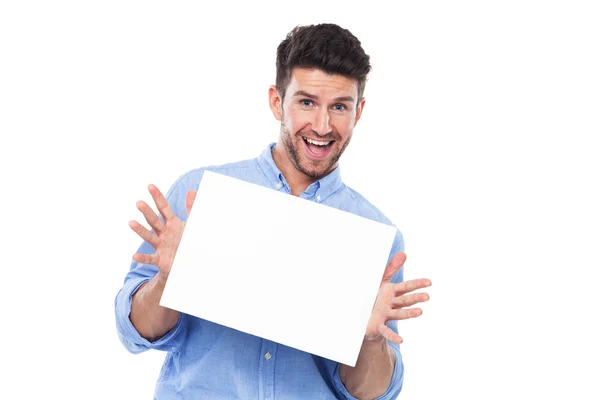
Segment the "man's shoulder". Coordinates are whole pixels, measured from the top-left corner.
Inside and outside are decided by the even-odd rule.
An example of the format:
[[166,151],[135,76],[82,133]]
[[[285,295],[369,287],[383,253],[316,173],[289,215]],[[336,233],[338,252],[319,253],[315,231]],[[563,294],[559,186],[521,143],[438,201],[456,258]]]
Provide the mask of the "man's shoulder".
[[347,211],[352,212],[358,215],[386,224],[395,226],[391,220],[377,207],[364,196],[357,191],[346,185],[343,186],[345,191],[344,195],[349,197],[351,201],[347,202]]
[[237,178],[244,179],[257,173],[258,169],[257,160],[256,158],[252,158],[224,164],[203,166],[187,171],[178,177],[173,186],[183,186],[188,190],[197,190],[205,171],[209,171]]

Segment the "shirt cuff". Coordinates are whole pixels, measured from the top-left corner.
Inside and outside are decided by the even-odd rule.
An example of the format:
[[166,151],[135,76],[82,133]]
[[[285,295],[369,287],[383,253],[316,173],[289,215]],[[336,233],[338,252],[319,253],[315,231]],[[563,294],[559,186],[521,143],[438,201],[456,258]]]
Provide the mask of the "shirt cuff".
[[[373,400],[392,400],[396,399],[401,390],[403,382],[403,364],[401,355],[397,345],[390,345],[395,354],[396,358],[393,375],[392,375],[389,387],[383,394],[375,399]],[[338,392],[343,395],[346,400],[360,400],[353,396],[352,396],[343,383],[339,375],[339,363],[337,363],[333,373],[333,383]]]
[[151,349],[155,349],[168,351],[173,350],[176,344],[174,338],[178,336],[184,324],[185,314],[181,313],[175,326],[161,338],[153,342],[151,342],[141,336],[132,323],[129,317],[131,310],[132,299],[133,295],[141,285],[150,280],[149,277],[131,279],[125,284],[117,296],[115,303],[116,321],[120,339],[126,348],[133,353],[139,353]]

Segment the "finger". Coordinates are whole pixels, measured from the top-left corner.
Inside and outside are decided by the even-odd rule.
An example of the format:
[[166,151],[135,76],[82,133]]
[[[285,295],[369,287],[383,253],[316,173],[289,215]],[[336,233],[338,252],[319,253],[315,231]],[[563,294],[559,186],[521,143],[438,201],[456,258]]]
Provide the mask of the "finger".
[[400,320],[404,320],[417,317],[423,314],[421,308],[400,308],[398,309],[390,309],[387,316],[389,319]]
[[188,216],[189,216],[194,201],[197,193],[196,191],[191,190],[187,192],[186,197],[186,211]]
[[415,304],[428,301],[430,297],[427,293],[417,293],[413,294],[401,295],[393,298],[391,304],[396,307],[409,307]]
[[175,217],[175,215],[171,209],[166,199],[160,191],[155,185],[151,184],[148,187],[148,188],[154,200],[158,210],[163,217],[167,221]]
[[397,344],[401,344],[403,341],[402,337],[395,332],[385,324],[383,324],[379,326],[378,330],[381,335],[386,339],[392,342]]
[[134,260],[140,263],[147,264],[156,265],[158,258],[155,254],[148,254],[136,253],[132,256]]
[[164,224],[153,210],[144,202],[140,200],[136,204],[137,208],[143,214],[145,219],[149,225],[153,228],[156,233],[161,233],[164,229]]
[[156,249],[160,242],[160,241],[157,235],[146,228],[137,222],[132,220],[129,223],[130,228],[135,232],[145,241],[151,245]]
[[403,251],[395,254],[388,264],[385,271],[384,270],[384,275],[382,279],[383,282],[389,282],[392,278],[395,273],[401,268],[404,263],[406,259],[406,255]]
[[394,290],[396,294],[403,294],[411,292],[415,290],[420,289],[431,286],[431,280],[422,278],[420,279],[411,280],[395,284],[394,286]]

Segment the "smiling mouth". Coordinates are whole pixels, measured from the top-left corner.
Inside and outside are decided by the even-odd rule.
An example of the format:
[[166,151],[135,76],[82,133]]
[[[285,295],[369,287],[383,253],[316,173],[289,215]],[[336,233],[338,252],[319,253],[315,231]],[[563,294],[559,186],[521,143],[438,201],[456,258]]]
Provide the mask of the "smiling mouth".
[[307,145],[307,146],[325,149],[329,148],[332,144],[333,144],[334,140],[328,141],[321,141],[308,138],[304,137],[302,137],[302,138]]
[[303,141],[304,141],[305,147],[309,155],[313,158],[320,159],[325,158],[329,154],[333,144],[336,140],[326,141],[321,141],[315,140],[308,138],[302,137]]

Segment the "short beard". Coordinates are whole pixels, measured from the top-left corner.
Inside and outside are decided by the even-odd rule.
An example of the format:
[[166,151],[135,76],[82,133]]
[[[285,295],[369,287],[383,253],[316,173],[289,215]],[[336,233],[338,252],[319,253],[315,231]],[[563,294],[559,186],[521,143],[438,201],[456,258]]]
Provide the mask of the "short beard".
[[[301,164],[299,155],[294,146],[294,139],[292,136],[290,131],[285,129],[283,122],[282,121],[280,128],[280,133],[284,147],[290,159],[298,171],[299,171],[313,179],[317,180],[325,176],[331,172],[332,168],[338,161],[346,148],[350,142],[351,134],[343,145],[339,153],[334,155],[324,172],[320,173],[307,170]],[[302,141],[301,132],[299,132],[295,135]]]

